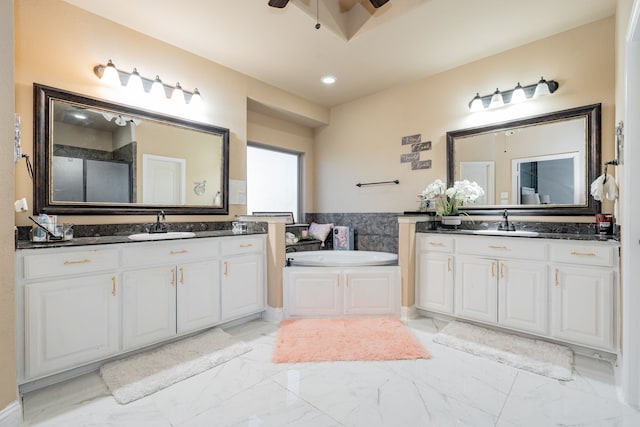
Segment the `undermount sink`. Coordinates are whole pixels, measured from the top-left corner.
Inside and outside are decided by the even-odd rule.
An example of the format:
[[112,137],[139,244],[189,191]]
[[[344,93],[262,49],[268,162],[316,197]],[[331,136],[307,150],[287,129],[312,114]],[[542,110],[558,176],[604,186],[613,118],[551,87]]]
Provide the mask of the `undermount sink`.
[[485,235],[508,236],[521,236],[523,237],[528,236],[530,237],[539,235],[539,233],[534,231],[516,230],[517,231],[497,230],[473,230],[472,233],[475,234]]
[[140,233],[129,235],[128,238],[132,240],[142,241],[143,240],[162,240],[173,239],[190,238],[195,236],[195,233],[191,232],[168,232],[166,233]]

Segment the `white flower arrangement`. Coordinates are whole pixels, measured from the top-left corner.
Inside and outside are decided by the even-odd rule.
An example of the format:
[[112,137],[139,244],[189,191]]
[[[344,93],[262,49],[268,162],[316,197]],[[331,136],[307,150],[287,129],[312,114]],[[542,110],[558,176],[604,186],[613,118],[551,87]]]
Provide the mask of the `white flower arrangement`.
[[443,216],[459,215],[458,209],[465,204],[473,203],[480,197],[484,195],[484,190],[475,182],[471,182],[467,180],[460,181],[456,181],[452,187],[446,188],[445,184],[440,179],[436,179],[433,183],[429,184],[421,194],[423,200],[428,200],[432,199],[436,200],[436,211]]

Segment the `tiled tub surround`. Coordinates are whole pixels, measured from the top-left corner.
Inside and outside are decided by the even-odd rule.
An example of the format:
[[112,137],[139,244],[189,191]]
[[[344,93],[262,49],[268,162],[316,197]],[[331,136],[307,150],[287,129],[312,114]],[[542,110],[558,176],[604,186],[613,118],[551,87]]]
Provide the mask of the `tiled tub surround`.
[[344,226],[351,227],[354,231],[355,245],[355,249],[360,250],[398,253],[398,216],[403,215],[399,213],[350,213],[310,213],[306,214],[305,222],[309,223],[313,222],[320,223],[332,223],[336,226]]

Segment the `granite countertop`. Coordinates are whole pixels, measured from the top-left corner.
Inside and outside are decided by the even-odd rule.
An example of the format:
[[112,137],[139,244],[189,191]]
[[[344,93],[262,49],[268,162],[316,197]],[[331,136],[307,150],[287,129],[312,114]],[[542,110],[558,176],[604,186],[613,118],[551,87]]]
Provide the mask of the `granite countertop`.
[[497,222],[464,222],[459,226],[444,226],[436,221],[416,222],[416,232],[446,234],[508,237],[557,239],[564,240],[601,241],[601,242],[614,241],[619,241],[618,237],[614,235],[608,235],[596,233],[594,224],[567,223],[513,222],[517,231],[535,232],[538,234],[532,235],[518,235],[517,232],[510,236],[507,231],[499,234],[492,234],[488,233],[478,234],[477,230],[484,230],[488,231],[497,229]]
[[266,233],[261,231],[238,233],[234,233],[230,230],[217,230],[213,231],[201,231],[195,232],[195,236],[187,238],[177,239],[141,240],[130,240],[127,235],[100,236],[92,237],[80,237],[65,241],[37,242],[32,242],[28,240],[18,240],[16,249],[30,249],[53,248],[81,246],[127,243],[129,244],[155,242],[167,242],[181,240],[190,240],[198,238],[234,236],[264,234]]
[[262,222],[248,223],[247,231],[242,233],[232,233],[232,222],[195,222],[191,223],[167,223],[169,232],[182,231],[194,232],[195,236],[181,239],[135,240],[129,239],[129,235],[147,232],[149,224],[114,224],[78,225],[74,226],[74,239],[66,241],[30,242],[30,233],[31,227],[18,227],[16,242],[16,249],[30,249],[55,248],[112,244],[120,244],[124,243],[131,244],[154,241],[163,242],[199,238],[267,234],[267,224]]

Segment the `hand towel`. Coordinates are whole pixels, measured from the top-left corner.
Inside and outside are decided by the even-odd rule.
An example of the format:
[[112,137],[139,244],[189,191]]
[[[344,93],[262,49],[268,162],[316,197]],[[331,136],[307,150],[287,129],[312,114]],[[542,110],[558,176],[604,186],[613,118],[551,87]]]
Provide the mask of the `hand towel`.
[[605,197],[610,200],[615,200],[618,196],[618,188],[615,179],[612,175],[608,174],[607,173],[605,182],[605,175],[603,174],[598,177],[591,185],[591,194],[595,200],[600,201],[604,200]]

